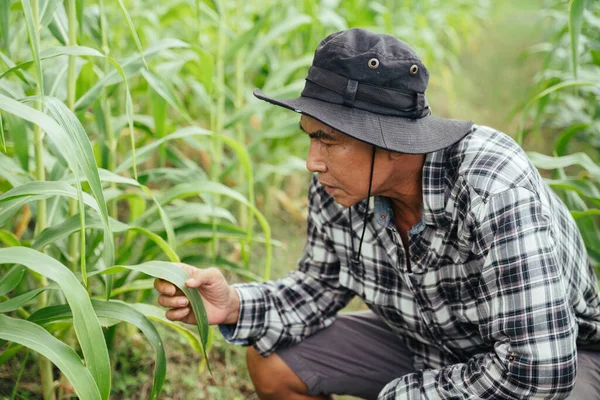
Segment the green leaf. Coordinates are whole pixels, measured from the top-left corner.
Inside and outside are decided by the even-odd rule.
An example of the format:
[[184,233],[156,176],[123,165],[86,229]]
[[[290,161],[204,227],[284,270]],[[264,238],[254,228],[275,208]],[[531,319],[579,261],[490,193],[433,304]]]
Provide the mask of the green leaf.
[[5,1],[0,1],[0,24],[3,41],[3,47],[6,51],[6,52],[10,57],[9,43],[10,45],[10,32],[9,28],[10,10],[10,1],[3,0]]
[[55,338],[43,328],[31,322],[12,318],[5,315],[0,315],[0,338],[22,345],[35,351],[47,358],[59,368],[71,383],[78,397],[83,400],[98,400],[105,399],[109,396],[102,397],[94,378],[82,363],[80,358],[72,349],[62,342]]
[[[90,143],[85,132],[74,115],[59,101],[51,97],[47,98],[47,106],[64,126],[69,126],[66,131],[51,118],[45,114],[0,94],[0,108],[8,112],[38,125],[43,129],[56,146],[73,171],[82,171],[86,177],[96,198],[95,209],[102,217],[105,224],[105,241],[104,260],[106,266],[111,266],[114,262],[114,241],[108,225],[108,214],[99,180],[98,173]],[[86,204],[91,204],[85,201],[87,194],[83,192],[83,199]]]
[[66,12],[64,7],[61,3],[57,8],[56,12],[53,15],[48,25],[48,29],[57,40],[57,41],[63,45],[67,45],[68,41],[67,27],[68,25]]
[[251,282],[260,282],[264,280],[264,278],[228,260],[221,257],[217,257],[215,258],[207,256],[203,254],[195,254],[183,258],[182,262],[199,267],[207,267],[214,266],[218,268],[235,274]]
[[0,241],[6,245],[6,247],[20,246],[21,244],[20,240],[19,239],[16,235],[9,231],[2,229],[0,229]]
[[157,93],[165,100],[183,116],[187,123],[193,124],[193,120],[185,110],[185,109],[181,103],[172,92],[172,90],[163,82],[161,78],[157,76],[149,70],[142,70],[141,73],[148,83],[154,90]]
[[134,291],[153,289],[154,285],[155,279],[137,279],[123,285],[119,287],[114,289],[111,293],[113,297],[123,293]]
[[[46,106],[51,114],[62,127],[69,138],[72,148],[69,153],[74,157],[73,162],[76,166],[71,168],[77,176],[80,172],[85,176],[93,195],[97,202],[104,227],[105,242],[104,257],[105,266],[111,266],[114,262],[114,242],[113,235],[110,228],[107,205],[105,199],[97,165],[94,156],[92,147],[87,134],[78,119],[69,108],[56,98],[52,97],[46,97]],[[85,263],[81,264],[84,283],[87,284]],[[82,225],[81,230],[85,229],[84,222],[86,218],[82,218]],[[80,213],[83,213],[83,205],[80,203]],[[78,182],[78,190],[81,190]],[[81,258],[85,257],[84,253]]]
[[190,44],[174,39],[166,39],[156,43],[150,47],[140,55],[133,56],[119,63],[122,68],[124,75],[116,71],[112,71],[108,73],[91,88],[78,99],[75,105],[75,110],[79,111],[88,107],[94,101],[98,98],[103,88],[119,83],[126,80],[126,78],[138,72],[145,64],[141,62],[142,58],[146,60],[150,60],[162,52],[168,49],[179,48],[189,48]]
[[25,305],[36,297],[41,293],[50,288],[48,287],[44,287],[42,288],[38,288],[15,297],[11,298],[4,302],[0,303],[0,313],[7,313],[15,310]]
[[569,5],[569,30],[571,46],[571,58],[574,78],[577,79],[578,75],[578,51],[579,39],[583,22],[583,16],[585,8],[585,0],[570,0]]
[[[256,217],[265,235],[266,258],[264,275],[266,280],[270,278],[271,258],[272,253],[271,234],[270,227],[266,219],[258,209],[241,194],[226,186],[217,182],[206,181],[208,182],[188,183],[178,185],[168,190],[159,201],[160,204],[166,204],[176,199],[181,199],[202,194],[214,194],[229,197],[245,205]],[[139,219],[143,219],[156,210],[156,207],[150,207]]]
[[556,140],[554,148],[556,156],[563,156],[567,155],[568,145],[571,139],[575,134],[588,128],[590,124],[574,124],[569,127],[561,132]]
[[5,153],[6,153],[6,148],[5,137],[4,126],[3,121],[2,114],[0,111],[0,144],[2,147]]
[[569,178],[562,179],[547,179],[545,180],[548,185],[554,189],[558,188],[577,192],[580,196],[584,196],[596,204],[600,206],[600,190],[592,183],[586,180],[581,179]]
[[600,166],[596,165],[588,155],[584,153],[576,153],[561,157],[554,157],[545,155],[535,152],[528,152],[527,155],[534,165],[538,168],[551,170],[555,169],[568,167],[574,165],[580,165],[586,169],[595,179],[600,179]]
[[[117,300],[105,301],[91,299],[94,310],[98,317],[112,319],[129,323],[140,329],[155,350],[156,356],[154,377],[152,390],[149,398],[153,400],[159,395],[165,380],[167,362],[163,343],[158,332],[152,323],[147,319],[145,315],[129,304]],[[29,318],[30,321],[40,324],[72,318],[72,314],[68,305],[60,305],[41,309],[32,314]]]
[[31,7],[30,0],[21,0],[25,17],[27,30],[32,53],[36,66],[37,78],[37,82],[40,92],[43,97],[43,90],[44,86],[43,81],[43,73],[41,65],[40,52],[40,41],[38,27],[38,21],[36,21]]
[[[0,195],[0,203],[7,204],[0,209],[0,219],[3,221],[2,217],[7,208],[14,203],[21,205],[42,198],[47,198],[53,196],[63,196],[77,199],[77,192],[72,186],[60,181],[32,181],[16,187]],[[84,203],[95,210],[99,215],[100,213],[96,200],[87,193],[83,193],[83,199]]]
[[10,343],[8,347],[1,353],[0,354],[0,365],[4,364],[5,363],[17,355],[19,351],[23,349],[23,346],[19,345],[15,343]]
[[530,100],[526,106],[527,108],[542,98],[552,93],[562,89],[570,87],[589,86],[600,87],[600,82],[590,81],[583,81],[577,80],[575,81],[566,81],[552,86],[544,90],[535,96]]
[[23,171],[29,171],[29,139],[26,125],[24,120],[16,117],[11,114],[4,114],[3,116],[9,131],[14,146],[14,150],[20,163],[20,165]]
[[[40,250],[51,243],[61,240],[80,230],[81,226],[79,223],[79,215],[74,215],[57,225],[53,226],[47,228],[38,235],[32,245],[32,248]],[[115,233],[119,233],[128,231],[140,233],[146,236],[158,246],[172,262],[179,262],[179,258],[169,245],[165,242],[163,238],[148,230],[142,227],[132,226],[120,222],[120,221],[110,218],[109,221],[111,227],[111,231]],[[93,216],[86,216],[87,224],[87,228],[93,228],[98,229],[103,228],[103,223]]]
[[200,336],[203,348],[203,356],[207,361],[206,347],[209,327],[205,308],[198,290],[194,289],[190,289],[185,285],[185,281],[190,278],[183,269],[173,263],[157,261],[151,261],[139,265],[121,266],[116,266],[100,272],[103,274],[121,273],[124,269],[128,269],[141,272],[151,276],[165,280],[172,283],[180,289],[186,296],[189,300],[197,322],[197,326]]
[[186,327],[183,323],[171,321],[166,318],[165,315],[166,310],[162,308],[153,305],[142,303],[135,303],[131,305],[141,312],[147,317],[152,320],[160,323],[174,330],[186,339],[192,348],[199,353],[202,353],[202,344],[196,335]]
[[288,33],[293,31],[301,26],[310,24],[314,20],[306,14],[298,14],[296,13],[284,20],[277,23],[277,25],[271,27],[266,36],[258,38],[254,43],[254,45],[244,62],[248,65],[259,65],[258,57],[264,56],[266,48],[272,46],[274,40],[279,40]]
[[588,209],[590,210],[581,211],[577,211],[573,210],[572,209],[571,214],[575,220],[581,219],[586,217],[599,216],[600,216],[600,209]]
[[[68,268],[51,257],[29,248],[23,247],[0,248],[0,263],[20,264],[56,282],[60,287],[73,313],[75,332],[91,374],[98,385],[102,399],[107,399],[110,392],[110,365],[108,352],[100,324],[92,306],[86,290],[79,282],[76,277]],[[41,351],[17,340],[9,339],[5,340],[12,340],[38,351]],[[56,362],[55,360],[47,356],[51,361]]]
[[125,17],[131,33],[134,39],[135,43],[144,63],[145,67],[148,68],[146,61],[144,58],[143,49],[136,30],[132,20],[122,0],[117,0]]
[[64,0],[45,0],[43,4],[40,15],[40,28],[46,27],[51,22],[58,7],[62,4]]
[[25,274],[26,268],[20,265],[16,265],[11,268],[0,280],[0,296],[5,295],[11,291],[18,286],[22,279]]
[[260,31],[268,20],[273,9],[275,9],[276,5],[273,5],[263,12],[260,16],[258,20],[252,24],[250,29],[244,32],[240,33],[234,41],[228,44],[224,56],[223,54],[223,59],[226,60],[232,59],[237,53],[241,49],[247,47],[251,42],[255,41]]

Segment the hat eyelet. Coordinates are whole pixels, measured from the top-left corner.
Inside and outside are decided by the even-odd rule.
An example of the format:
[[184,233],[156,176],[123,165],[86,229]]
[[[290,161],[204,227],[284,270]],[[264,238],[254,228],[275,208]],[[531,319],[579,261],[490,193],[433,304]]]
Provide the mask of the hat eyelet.
[[377,69],[379,65],[379,60],[375,58],[371,58],[368,62],[368,64],[369,68],[373,69]]
[[419,69],[417,65],[413,64],[410,68],[410,70],[409,71],[411,75],[416,75]]

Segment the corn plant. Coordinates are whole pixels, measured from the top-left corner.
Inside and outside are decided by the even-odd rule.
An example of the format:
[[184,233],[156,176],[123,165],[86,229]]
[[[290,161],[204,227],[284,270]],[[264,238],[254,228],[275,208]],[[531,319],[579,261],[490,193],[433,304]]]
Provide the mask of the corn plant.
[[[164,311],[150,304],[153,277],[160,276],[181,286],[185,277],[170,263],[182,261],[201,267],[215,264],[237,279],[258,280],[270,277],[272,239],[268,223],[255,204],[255,197],[268,209],[286,201],[283,191],[271,192],[268,188],[281,188],[287,178],[303,168],[306,143],[298,133],[297,120],[252,98],[251,91],[256,86],[279,96],[298,96],[317,42],[331,32],[351,27],[362,27],[394,34],[415,46],[438,80],[431,83],[434,90],[448,90],[452,85],[452,74],[460,69],[457,56],[469,36],[476,34],[492,3],[461,1],[298,1],[284,7],[272,0],[258,2],[179,0],[169,2],[130,0],[0,0],[0,148],[0,241],[5,247],[0,249],[0,339],[5,341],[0,363],[9,363],[29,348],[37,354],[44,398],[53,398],[56,365],[81,398],[108,398],[111,386],[112,333],[127,321],[141,331],[154,348],[156,362],[151,397],[158,397],[165,379],[165,350],[153,323],[163,323],[183,334],[194,348],[206,353],[209,333],[198,294],[189,293],[199,324],[194,334],[164,319]],[[253,265],[249,257],[257,246],[265,246],[264,265]]]
[[[597,34],[600,24],[600,3],[591,1],[571,0],[567,8],[563,2],[550,5],[543,13],[543,17],[554,22],[551,40],[535,47],[532,51],[545,53],[543,69],[536,78],[535,92],[524,105],[523,128],[518,138],[522,143],[527,133],[539,133],[542,128],[549,134],[556,134],[552,155],[546,155],[535,152],[528,153],[534,164],[541,169],[552,170],[554,175],[546,180],[558,193],[569,207],[578,224],[593,264],[600,267],[600,227],[597,222],[600,211],[600,152],[600,41]],[[525,121],[531,115],[534,122],[525,129]],[[569,148],[579,146],[582,151],[574,152]]]
[[[152,321],[160,321],[180,331],[184,328],[165,320],[156,307],[135,303],[146,298],[155,277],[172,281],[188,295],[198,323],[195,334],[183,333],[206,356],[209,331],[205,311],[199,293],[185,288],[186,273],[172,263],[184,261],[200,266],[217,265],[246,279],[262,279],[269,276],[271,239],[268,223],[253,203],[253,169],[244,145],[230,136],[204,129],[183,105],[175,89],[161,72],[179,58],[186,58],[202,76],[191,74],[197,84],[208,86],[212,78],[211,60],[202,49],[178,39],[159,40],[145,47],[122,0],[106,4],[101,0],[83,10],[83,2],[46,0],[2,1],[0,8],[2,47],[0,60],[0,123],[1,153],[0,240],[5,247],[0,249],[0,337],[3,347],[0,363],[7,363],[26,347],[38,353],[43,398],[55,398],[53,365],[57,367],[81,399],[108,399],[111,390],[110,343],[104,336],[118,322],[127,322],[139,328],[155,349],[155,368],[151,399],[159,396],[165,379],[166,361],[164,346]],[[204,169],[197,161],[208,154],[206,149],[217,144],[230,152],[222,158],[235,158],[242,169],[247,196],[215,180],[209,164]],[[240,244],[246,248],[257,241],[266,246],[266,264],[259,274],[224,258],[221,252],[206,256],[216,240],[224,241],[223,253]],[[118,17],[122,19],[123,32],[134,45],[114,48],[106,20]],[[224,198],[242,205],[250,216],[244,226],[214,199]],[[251,222],[255,218],[265,235],[254,234]]]

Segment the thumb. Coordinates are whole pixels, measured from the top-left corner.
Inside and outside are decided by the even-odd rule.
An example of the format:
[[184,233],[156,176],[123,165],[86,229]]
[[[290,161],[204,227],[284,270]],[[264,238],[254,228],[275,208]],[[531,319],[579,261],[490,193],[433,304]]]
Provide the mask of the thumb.
[[195,268],[191,275],[190,273],[190,278],[185,282],[186,286],[190,288],[199,288],[200,286],[207,285],[217,282],[223,279],[223,275],[217,268],[211,267],[212,268],[202,269]]

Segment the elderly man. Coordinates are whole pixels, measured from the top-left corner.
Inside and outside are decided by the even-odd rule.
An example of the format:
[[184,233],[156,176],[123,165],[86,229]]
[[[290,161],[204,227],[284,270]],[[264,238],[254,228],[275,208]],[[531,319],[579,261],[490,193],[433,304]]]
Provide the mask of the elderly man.
[[[331,394],[348,394],[370,399],[486,399],[571,398],[587,400],[600,398],[600,301],[596,279],[579,232],[566,207],[547,186],[521,149],[511,138],[495,130],[468,122],[433,117],[424,94],[428,83],[429,73],[411,47],[391,36],[353,29],[329,35],[318,47],[300,99],[274,99],[256,90],[256,97],[300,113],[300,127],[311,138],[306,168],[315,174],[310,187],[307,241],[298,269],[280,280],[228,286],[219,270],[184,266],[191,276],[187,286],[198,289],[205,300],[210,323],[219,324],[224,337],[232,343],[248,345],[248,366],[260,399],[326,399]],[[194,322],[185,297],[166,281],[156,281],[160,304],[173,309],[167,312],[168,319]],[[357,294],[368,305],[369,312],[336,315]]]

